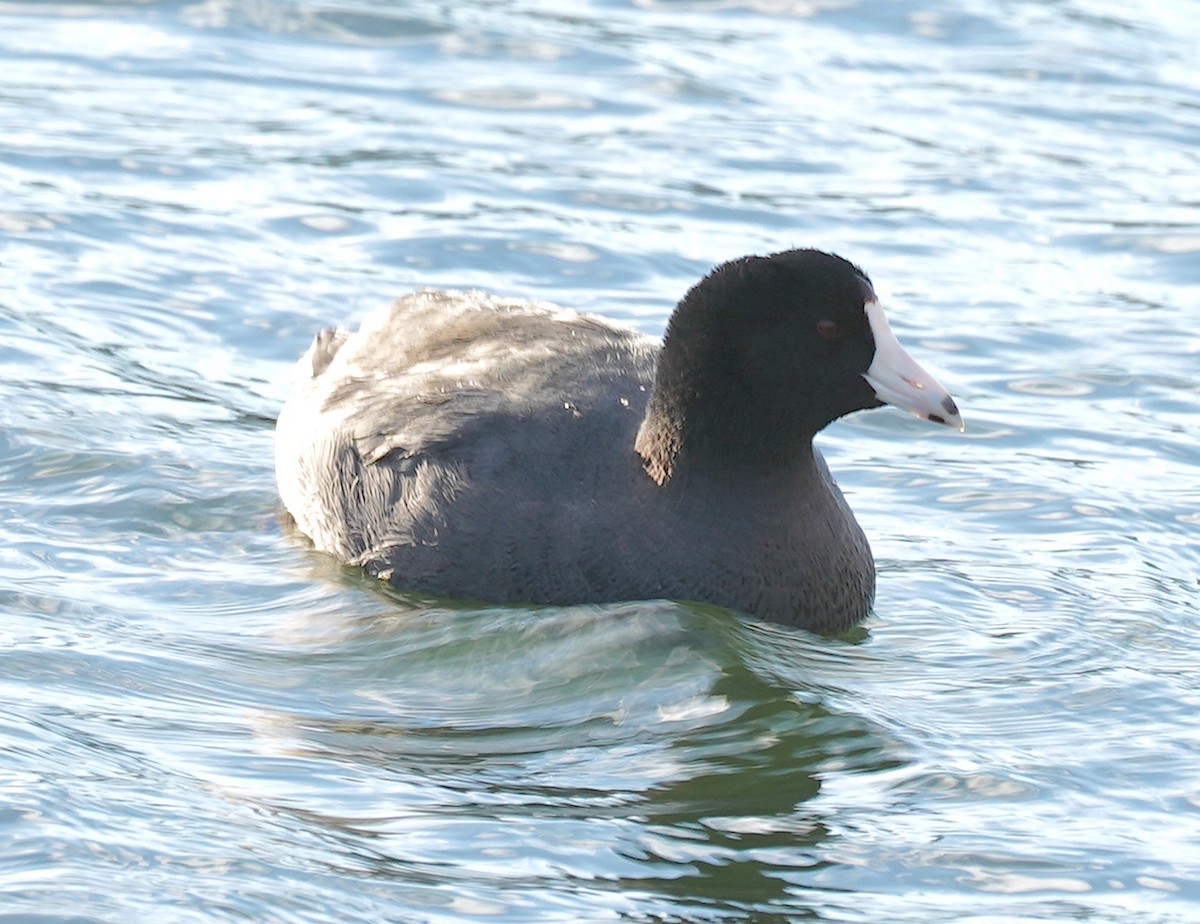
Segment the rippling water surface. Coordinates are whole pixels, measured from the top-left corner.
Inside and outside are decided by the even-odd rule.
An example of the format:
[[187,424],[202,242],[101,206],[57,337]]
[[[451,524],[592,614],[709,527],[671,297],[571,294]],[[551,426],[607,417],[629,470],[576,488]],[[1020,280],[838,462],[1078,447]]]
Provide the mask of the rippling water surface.
[[[2,3],[0,33],[0,921],[1061,921],[1180,922],[1200,920],[1200,333],[1200,4],[1156,3],[865,0],[384,2],[380,0]],[[961,400],[970,427],[964,438],[884,409],[835,424],[821,442],[875,548],[881,573],[876,613],[858,634],[825,640],[713,610],[662,603],[538,610],[476,609],[394,596],[308,552],[280,527],[271,464],[272,421],[311,333],[418,285],[467,286],[558,301],[660,332],[674,300],[715,261],[809,244],[861,261],[889,298],[894,327]]]

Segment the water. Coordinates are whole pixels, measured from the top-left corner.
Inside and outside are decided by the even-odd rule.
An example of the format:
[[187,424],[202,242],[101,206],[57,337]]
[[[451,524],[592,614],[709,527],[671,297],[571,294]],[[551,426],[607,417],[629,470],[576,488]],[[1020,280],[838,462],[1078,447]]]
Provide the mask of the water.
[[[1193,921],[1200,918],[1200,453],[1195,435],[1200,384],[1199,4],[906,1],[389,3],[208,0],[204,2],[0,3],[0,754],[0,922],[421,921]],[[311,333],[418,285],[470,286],[562,302],[659,332],[675,299],[715,261],[809,244],[861,261],[889,300],[893,327],[960,400],[970,427],[964,438],[884,409],[835,424],[821,440],[881,565],[876,613],[860,633],[824,640],[715,611],[662,603],[544,610],[476,609],[394,596],[302,549],[279,524],[270,458],[272,420]]]

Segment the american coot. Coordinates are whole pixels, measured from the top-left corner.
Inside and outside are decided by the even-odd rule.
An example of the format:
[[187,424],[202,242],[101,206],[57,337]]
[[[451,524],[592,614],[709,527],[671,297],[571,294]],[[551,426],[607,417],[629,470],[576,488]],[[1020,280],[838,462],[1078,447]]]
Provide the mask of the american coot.
[[892,334],[866,273],[842,258],[815,250],[794,250],[723,263],[690,290],[672,314],[662,346],[632,330],[545,304],[461,292],[419,291],[367,316],[359,331],[324,330],[301,360],[296,388],[278,418],[276,446],[277,478],[284,505],[316,547],[402,588],[447,597],[504,603],[564,604],[662,598],[705,602],[816,631],[837,631],[868,615],[876,576],[868,543],[811,439],[822,427],[845,414],[890,402],[929,420],[962,428],[962,418],[948,393],[905,352]]

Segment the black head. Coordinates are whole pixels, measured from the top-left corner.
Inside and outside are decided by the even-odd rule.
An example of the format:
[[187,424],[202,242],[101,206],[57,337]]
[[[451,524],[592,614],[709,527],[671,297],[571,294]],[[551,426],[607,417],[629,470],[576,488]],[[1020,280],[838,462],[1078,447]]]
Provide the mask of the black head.
[[875,339],[864,306],[876,299],[868,276],[855,265],[839,257],[816,250],[792,250],[765,257],[746,257],[721,265],[690,290],[675,311],[667,327],[653,394],[637,445],[652,475],[663,482],[678,463],[727,466],[780,466],[811,453],[811,439],[816,432],[842,415],[883,404],[864,377],[875,356]]

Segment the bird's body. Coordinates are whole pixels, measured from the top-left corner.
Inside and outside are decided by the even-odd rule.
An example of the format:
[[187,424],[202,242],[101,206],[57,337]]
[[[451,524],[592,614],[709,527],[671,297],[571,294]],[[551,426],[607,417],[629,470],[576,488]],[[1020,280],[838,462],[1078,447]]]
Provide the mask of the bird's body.
[[[868,544],[807,433],[760,433],[742,405],[762,401],[752,352],[721,389],[688,379],[675,395],[665,395],[659,344],[640,333],[547,305],[458,292],[422,291],[371,314],[358,332],[324,331],[300,363],[299,380],[278,421],[276,463],[283,503],[316,547],[406,589],[447,597],[506,603],[563,604],[661,598],[701,601],[816,630],[835,630],[862,619],[872,603],[875,573]],[[698,401],[736,418],[727,429],[688,404]],[[678,312],[666,339],[688,337]],[[772,428],[788,424],[782,409],[765,421]]]

